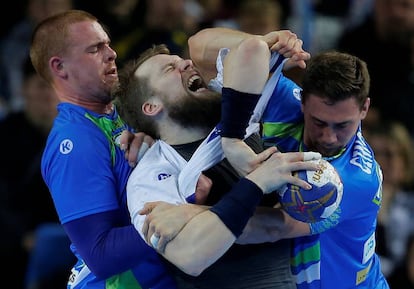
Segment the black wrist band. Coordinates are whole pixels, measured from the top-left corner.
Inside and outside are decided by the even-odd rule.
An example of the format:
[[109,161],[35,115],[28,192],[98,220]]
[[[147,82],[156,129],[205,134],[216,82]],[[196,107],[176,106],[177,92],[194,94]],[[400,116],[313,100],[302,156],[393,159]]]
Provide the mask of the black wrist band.
[[246,133],[246,128],[248,127],[249,121],[256,105],[260,97],[260,94],[253,94],[240,92],[235,90],[231,88],[223,87],[222,90],[222,102],[221,125],[221,129],[220,136],[225,137],[243,139]]
[[243,177],[239,182],[234,185],[230,192],[229,192],[216,204],[209,210],[217,215],[226,226],[237,238],[242,234],[243,230],[251,216],[254,214],[256,208],[263,196],[262,190],[253,182]]

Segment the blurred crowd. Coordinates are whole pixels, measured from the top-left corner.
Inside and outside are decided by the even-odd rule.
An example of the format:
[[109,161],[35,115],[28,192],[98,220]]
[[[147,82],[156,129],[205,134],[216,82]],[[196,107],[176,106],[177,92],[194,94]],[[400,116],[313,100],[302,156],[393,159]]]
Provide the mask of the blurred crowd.
[[[24,289],[47,288],[65,288],[65,284],[74,260],[69,250],[69,242],[59,224],[51,199],[40,175],[40,159],[44,143],[56,112],[56,101],[53,91],[35,73],[28,58],[31,33],[36,24],[49,15],[72,8],[86,10],[97,16],[108,29],[120,68],[127,60],[135,57],[153,44],[167,43],[172,53],[187,57],[187,38],[202,28],[220,26],[235,28],[254,34],[264,34],[273,30],[290,29],[304,39],[304,47],[313,54],[326,50],[335,49],[355,54],[367,62],[371,77],[371,108],[363,127],[365,136],[373,148],[378,161],[383,169],[383,203],[378,219],[377,250],[381,257],[383,271],[389,280],[391,288],[414,288],[414,209],[414,0],[169,0],[103,0],[99,2],[88,0],[18,0],[12,8],[2,9],[3,17],[10,21],[0,29],[0,131],[3,136],[2,146],[0,184],[0,224],[3,230],[0,246],[0,256],[10,264],[2,273],[8,288]],[[300,83],[301,70],[291,70],[287,75]]]

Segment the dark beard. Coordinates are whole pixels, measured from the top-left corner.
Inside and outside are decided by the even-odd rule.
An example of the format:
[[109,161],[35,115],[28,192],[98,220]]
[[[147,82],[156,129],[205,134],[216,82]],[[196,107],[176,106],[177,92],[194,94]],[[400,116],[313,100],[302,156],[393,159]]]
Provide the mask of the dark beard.
[[169,112],[169,117],[184,127],[195,127],[212,129],[219,123],[221,116],[221,94],[211,91],[210,93],[206,94],[201,98],[196,98],[191,96],[182,98],[178,103],[169,103],[166,105]]

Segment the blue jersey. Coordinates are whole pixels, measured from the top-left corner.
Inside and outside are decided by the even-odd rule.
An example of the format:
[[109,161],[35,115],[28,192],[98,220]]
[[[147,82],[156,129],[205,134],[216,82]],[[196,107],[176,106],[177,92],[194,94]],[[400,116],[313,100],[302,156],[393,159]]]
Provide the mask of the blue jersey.
[[[343,198],[339,208],[330,218],[318,223],[310,224],[313,235],[294,239],[291,260],[292,273],[295,277],[298,289],[340,289],[363,288],[369,289],[380,288],[389,288],[381,271],[379,259],[375,251],[375,239],[376,219],[381,203],[381,195],[382,175],[371,148],[363,137],[359,128],[358,132],[337,156],[328,159],[339,173],[344,186]],[[303,142],[303,116],[301,112],[300,93],[300,88],[288,78],[281,76],[278,84],[271,97],[262,117],[263,125],[263,137],[266,145],[276,145],[281,152],[303,151],[307,150]]]
[[[58,107],[58,114],[48,138],[41,165],[42,175],[51,193],[60,220],[63,225],[87,216],[92,216],[110,211],[116,213],[117,218],[114,225],[120,228],[129,226],[133,229],[126,204],[126,185],[131,169],[124,157],[124,152],[120,149],[118,139],[122,131],[127,128],[115,110],[111,115],[102,115],[94,113],[81,107],[67,103],[60,103]],[[154,262],[158,262],[163,265],[156,252],[145,244],[144,240],[137,238],[141,246],[148,249],[145,255],[149,257],[141,263],[136,262],[136,267],[108,278],[98,279],[85,264],[76,247],[72,244],[71,249],[79,260],[73,269],[68,288],[135,288],[173,288],[174,286],[160,287],[150,283],[157,279],[163,279],[156,274],[162,275],[163,266],[158,267]],[[121,238],[114,233],[107,238],[113,238],[113,245]],[[131,246],[130,251],[137,250],[136,246]],[[121,264],[112,264],[115,268]],[[107,251],[112,252],[111,245]],[[136,236],[132,233],[125,236]],[[152,264],[144,265],[151,260]],[[156,272],[151,272],[152,268]]]

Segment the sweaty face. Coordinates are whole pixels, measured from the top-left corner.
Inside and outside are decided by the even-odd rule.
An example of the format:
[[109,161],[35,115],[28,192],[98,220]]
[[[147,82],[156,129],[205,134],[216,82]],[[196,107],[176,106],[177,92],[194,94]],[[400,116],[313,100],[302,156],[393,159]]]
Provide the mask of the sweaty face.
[[328,104],[324,99],[311,94],[302,106],[302,110],[304,114],[304,141],[309,150],[320,152],[324,157],[334,156],[340,152],[348,143],[355,134],[362,119],[365,119],[369,106],[369,98],[366,102],[362,111],[354,98],[347,99],[333,104]]
[[169,55],[161,54],[150,58],[141,65],[136,72],[139,77],[148,77],[151,87],[153,87],[156,95],[162,99],[165,107],[171,119],[186,127],[206,127],[211,128],[218,123],[220,118],[221,104],[221,95],[208,89],[197,70],[193,66],[191,60],[185,60],[175,55]]
[[107,104],[112,100],[112,92],[118,85],[118,79],[117,68],[115,63],[116,55],[115,51],[109,46],[110,41],[107,34],[99,23],[90,21],[86,21],[72,24],[69,31],[71,36],[70,47],[67,49],[71,52],[63,58],[63,66],[66,70],[74,94],[87,98],[84,101]]

